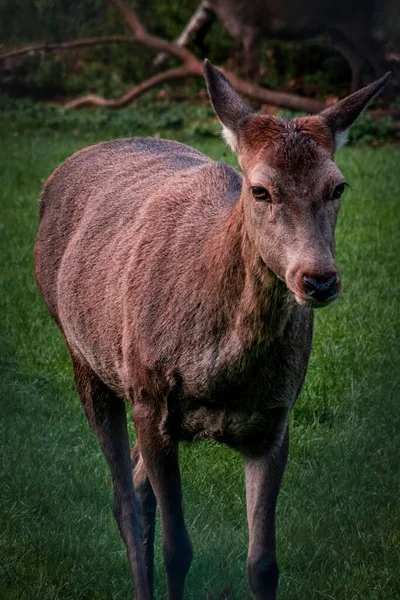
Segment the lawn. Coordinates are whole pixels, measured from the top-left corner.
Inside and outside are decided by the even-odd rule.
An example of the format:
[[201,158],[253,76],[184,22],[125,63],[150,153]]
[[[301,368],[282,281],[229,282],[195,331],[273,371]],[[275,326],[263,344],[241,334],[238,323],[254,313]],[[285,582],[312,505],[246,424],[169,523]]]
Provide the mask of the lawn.
[[[144,102],[115,118],[84,111],[76,117],[58,116],[53,123],[34,115],[8,113],[0,119],[1,143],[0,172],[0,297],[2,318],[0,336],[0,443],[0,598],[11,600],[96,600],[132,598],[132,587],[124,548],[112,516],[111,479],[95,439],[86,423],[73,383],[70,362],[60,334],[46,312],[33,280],[32,249],[37,228],[39,191],[50,172],[71,153],[91,143],[119,135],[141,135],[154,132],[187,142],[215,158],[232,161],[232,154],[212,132],[214,124],[202,125],[200,112],[191,114],[186,120],[159,109],[150,128],[150,109]],[[278,507],[278,548],[281,571],[280,600],[398,600],[400,596],[400,474],[400,386],[399,235],[400,147],[343,148],[337,159],[351,187],[345,194],[337,233],[338,259],[343,279],[343,296],[331,306],[317,313],[313,352],[306,383],[291,420],[291,452]],[[243,475],[240,456],[211,442],[182,447],[181,458],[186,516],[196,555],[187,582],[186,600],[248,600],[245,565],[247,537]],[[158,537],[156,560],[156,598],[167,597]]]

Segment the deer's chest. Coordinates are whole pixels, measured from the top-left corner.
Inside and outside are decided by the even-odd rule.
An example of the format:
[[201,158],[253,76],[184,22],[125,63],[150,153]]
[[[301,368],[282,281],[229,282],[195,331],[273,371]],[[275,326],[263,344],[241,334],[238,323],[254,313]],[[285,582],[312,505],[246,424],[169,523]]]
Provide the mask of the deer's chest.
[[232,372],[221,368],[205,394],[199,380],[198,388],[194,379],[188,393],[181,393],[179,399],[171,400],[170,406],[173,414],[171,420],[177,427],[176,434],[182,439],[191,440],[211,438],[244,451],[266,452],[280,440],[285,431],[289,411],[296,399],[304,379],[311,346],[311,325],[302,330],[302,335],[297,337],[295,332],[289,330],[284,338],[275,342],[248,364],[240,369],[238,365]]
[[242,406],[235,406],[214,402],[210,402],[200,399],[192,399],[187,401],[181,416],[179,435],[180,439],[191,441],[209,438],[245,452],[258,453],[266,453],[280,441],[285,431],[289,408],[284,406],[258,407],[251,410],[249,405],[244,402]]

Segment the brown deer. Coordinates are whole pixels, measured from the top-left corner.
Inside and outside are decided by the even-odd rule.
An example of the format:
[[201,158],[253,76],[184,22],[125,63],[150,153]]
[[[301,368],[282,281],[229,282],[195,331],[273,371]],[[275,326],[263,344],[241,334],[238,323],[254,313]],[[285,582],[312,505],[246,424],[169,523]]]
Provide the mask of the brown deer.
[[[182,33],[177,40],[178,45],[186,46],[194,35],[200,40],[211,27],[213,20],[217,17],[233,38],[242,44],[245,69],[250,80],[257,81],[259,73],[262,39],[297,40],[304,40],[327,34],[349,64],[352,72],[351,91],[355,91],[360,88],[363,71],[368,70],[378,77],[386,71],[384,43],[378,40],[374,33],[380,6],[376,0],[251,0],[201,0],[200,4]],[[160,53],[155,62],[159,65],[165,60],[166,55]]]
[[[275,600],[278,578],[275,545],[275,507],[288,452],[288,416],[302,385],[311,348],[313,309],[327,305],[339,294],[340,279],[334,260],[334,230],[345,182],[332,157],[349,127],[370,100],[385,86],[388,75],[313,117],[294,118],[290,122],[252,112],[221,73],[206,60],[205,75],[210,99],[242,168],[242,173],[178,142],[147,138],[125,139],[99,144],[76,153],[52,173],[43,190],[40,227],[35,248],[36,278],[48,309],[60,328],[71,355],[77,387],[85,411],[111,470],[114,488],[114,514],[127,549],[137,600],[151,600],[153,592],[153,549],[156,503],[160,508],[169,600],[181,600],[193,552],[184,521],[178,455],[179,441],[212,438],[236,448],[244,456],[249,530],[248,575],[254,600]],[[124,401],[131,403],[137,439],[130,453]]]

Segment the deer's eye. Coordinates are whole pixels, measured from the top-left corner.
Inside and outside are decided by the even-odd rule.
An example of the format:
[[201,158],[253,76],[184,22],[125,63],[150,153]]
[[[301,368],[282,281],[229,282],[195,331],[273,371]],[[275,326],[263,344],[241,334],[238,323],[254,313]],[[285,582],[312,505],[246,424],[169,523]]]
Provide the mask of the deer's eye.
[[340,199],[340,198],[344,192],[347,184],[345,183],[340,183],[335,189],[332,195],[332,200]]
[[264,187],[258,186],[252,186],[251,189],[253,197],[258,201],[271,201],[271,197],[269,193]]

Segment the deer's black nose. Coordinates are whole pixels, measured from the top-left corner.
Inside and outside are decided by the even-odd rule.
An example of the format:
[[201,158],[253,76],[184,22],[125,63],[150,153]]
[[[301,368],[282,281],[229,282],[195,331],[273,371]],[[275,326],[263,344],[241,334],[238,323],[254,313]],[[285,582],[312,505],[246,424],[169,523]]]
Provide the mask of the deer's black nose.
[[338,277],[335,275],[330,275],[327,277],[318,277],[304,276],[303,279],[304,286],[307,296],[320,302],[323,302],[327,300],[331,297],[336,294],[337,290]]

